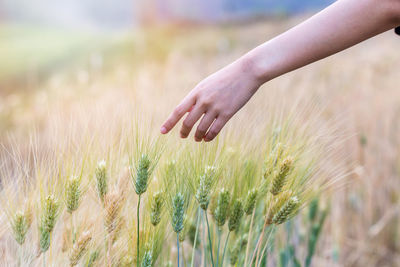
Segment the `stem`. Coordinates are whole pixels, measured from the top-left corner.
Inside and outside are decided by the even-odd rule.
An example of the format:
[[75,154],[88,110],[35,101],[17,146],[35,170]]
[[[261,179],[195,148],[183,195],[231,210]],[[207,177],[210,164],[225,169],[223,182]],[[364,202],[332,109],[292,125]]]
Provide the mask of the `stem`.
[[182,253],[181,251],[182,256],[183,266],[186,267],[187,267],[186,262],[185,251],[185,247],[183,244],[181,249]]
[[193,267],[195,255],[197,240],[198,233],[199,229],[200,219],[200,207],[198,210],[197,217],[196,230],[195,235],[194,242],[192,250],[192,254],[191,265],[189,266]]
[[107,236],[107,231],[106,234],[104,236],[104,256],[105,254],[104,261],[104,265],[108,264],[107,263],[107,259],[108,261],[107,256],[108,247]]
[[138,198],[137,211],[137,266],[140,266],[140,248],[139,250],[140,242],[140,233],[139,235],[140,227],[139,229],[140,221],[140,215],[139,210],[140,212],[140,206],[141,196],[140,194]]
[[74,212],[70,213],[71,228],[72,238],[72,244],[75,244],[76,240],[76,235],[74,225],[74,218],[73,213]]
[[212,265],[214,267],[213,255],[212,250],[212,246],[211,237],[209,224],[207,212],[205,211],[204,211],[206,219],[207,227],[208,235],[209,243],[209,247],[211,259]]
[[46,252],[43,252],[43,267],[46,267]]
[[[271,237],[272,233],[272,231],[275,229],[273,228],[272,228],[268,235],[268,237],[266,241],[266,243],[262,251],[260,258],[260,264],[262,260],[266,251],[267,251],[268,245],[268,243]],[[256,261],[256,266],[260,265],[257,262]]]
[[18,252],[18,266],[22,266],[22,256],[23,254],[22,249],[22,245],[19,245],[18,250],[19,254]]
[[255,216],[255,210],[254,208],[252,215],[250,223],[250,227],[248,237],[246,252],[245,261],[243,266],[247,266],[247,262],[250,248],[251,244],[250,241],[251,243],[252,232],[254,216]]
[[112,251],[112,247],[113,243],[112,241],[113,237],[111,233],[108,236],[108,252],[107,250],[109,265],[107,266],[111,267],[112,265],[113,258]]
[[[265,219],[265,221],[264,225],[262,229],[262,231],[259,238],[254,251],[253,254],[250,264],[252,264],[254,259],[257,259],[256,260],[256,264],[259,258],[260,248],[259,248],[263,240],[263,238],[265,231],[266,227],[268,226],[267,219]],[[258,256],[255,258],[256,254]]]
[[258,265],[260,253],[263,241],[263,239],[265,231],[267,224],[268,223],[265,223],[263,228],[259,243],[257,247],[257,253],[256,262],[256,266]]
[[231,231],[229,231],[225,242],[223,253],[221,261],[221,266],[223,266],[224,261],[224,257],[225,255],[228,242]]
[[219,261],[220,247],[221,235],[221,231],[220,227],[217,227],[218,244],[217,247],[217,255],[216,266],[219,267]]
[[201,213],[202,229],[202,239],[204,242],[203,241],[201,245],[202,245],[201,258],[202,259],[201,266],[204,267],[205,267],[206,261],[206,252],[205,254],[206,248],[206,231],[205,220],[203,218],[203,213]]
[[179,250],[179,233],[177,233],[177,266],[179,267],[180,265]]

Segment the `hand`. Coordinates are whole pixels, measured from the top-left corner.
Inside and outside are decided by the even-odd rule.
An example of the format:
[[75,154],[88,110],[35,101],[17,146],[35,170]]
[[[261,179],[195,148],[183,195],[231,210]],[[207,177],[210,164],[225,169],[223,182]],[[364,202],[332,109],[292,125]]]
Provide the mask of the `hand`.
[[208,77],[197,85],[183,100],[175,109],[163,125],[160,130],[162,134],[168,133],[186,113],[190,113],[184,119],[180,133],[182,138],[186,138],[197,121],[201,119],[194,136],[195,140],[199,142],[204,139],[207,142],[213,140],[218,134],[227,122],[253,95],[257,90],[261,84],[252,72],[251,65],[246,59],[240,59]]

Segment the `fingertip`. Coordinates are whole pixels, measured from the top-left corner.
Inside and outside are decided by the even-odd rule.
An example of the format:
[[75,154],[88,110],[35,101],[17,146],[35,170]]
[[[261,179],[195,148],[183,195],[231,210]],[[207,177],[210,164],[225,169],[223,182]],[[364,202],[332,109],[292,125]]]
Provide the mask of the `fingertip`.
[[189,135],[181,132],[180,131],[180,136],[182,139],[186,139],[188,136]]
[[162,126],[160,130],[161,134],[165,134],[168,133],[168,129],[164,126]]

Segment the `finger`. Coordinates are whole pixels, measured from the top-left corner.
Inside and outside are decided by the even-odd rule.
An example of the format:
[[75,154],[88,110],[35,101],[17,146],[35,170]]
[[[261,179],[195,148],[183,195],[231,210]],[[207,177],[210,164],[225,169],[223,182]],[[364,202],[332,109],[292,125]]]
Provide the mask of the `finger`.
[[213,140],[219,133],[224,126],[228,120],[228,119],[221,117],[217,117],[204,138],[204,141],[208,142]]
[[207,112],[201,120],[197,128],[195,135],[195,141],[200,142],[203,138],[207,132],[211,125],[214,121],[216,117],[216,114],[211,112]]
[[186,98],[176,107],[172,113],[164,123],[159,131],[163,134],[165,134],[169,132],[177,123],[182,117],[185,114],[192,108],[195,103],[195,97],[191,96]]
[[201,117],[204,114],[205,110],[204,108],[198,107],[195,106],[192,111],[188,114],[184,121],[183,120],[182,127],[180,133],[182,138],[186,138],[189,134],[194,125]]

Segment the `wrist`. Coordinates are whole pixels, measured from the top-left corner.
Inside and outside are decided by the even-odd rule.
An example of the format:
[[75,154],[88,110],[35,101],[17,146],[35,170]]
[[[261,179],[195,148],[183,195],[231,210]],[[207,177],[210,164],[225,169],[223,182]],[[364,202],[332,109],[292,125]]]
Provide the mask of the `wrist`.
[[268,66],[265,61],[259,56],[256,49],[254,49],[243,56],[238,60],[240,65],[241,65],[241,69],[242,73],[244,73],[251,79],[259,86],[260,86],[265,83],[272,79]]

